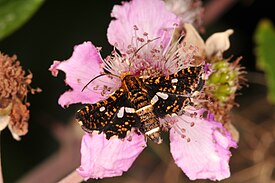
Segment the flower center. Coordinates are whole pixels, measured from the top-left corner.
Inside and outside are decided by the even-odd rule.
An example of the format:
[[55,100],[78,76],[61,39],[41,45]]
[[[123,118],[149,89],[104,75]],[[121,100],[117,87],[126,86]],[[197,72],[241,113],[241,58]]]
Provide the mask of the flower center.
[[137,25],[133,26],[134,34],[129,45],[127,45],[127,49],[123,53],[119,53],[115,47],[110,56],[106,57],[103,64],[103,68],[108,72],[118,76],[120,76],[126,72],[128,72],[135,76],[149,77],[153,77],[167,75],[174,73],[184,68],[190,67],[193,60],[193,56],[198,52],[197,48],[193,46],[186,47],[186,44],[180,43],[181,37],[176,41],[172,42],[174,38],[171,34],[171,40],[168,45],[163,45],[161,37],[152,37],[146,32],[140,32],[140,31]]

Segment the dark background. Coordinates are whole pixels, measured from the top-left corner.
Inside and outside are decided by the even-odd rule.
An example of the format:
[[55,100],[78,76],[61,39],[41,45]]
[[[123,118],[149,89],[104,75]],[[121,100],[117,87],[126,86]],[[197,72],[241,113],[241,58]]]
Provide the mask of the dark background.
[[[53,123],[67,123],[76,110],[74,106],[66,109],[62,109],[57,103],[59,96],[67,89],[63,81],[65,75],[61,74],[55,79],[48,70],[54,60],[66,60],[71,56],[74,45],[80,44],[90,39],[97,46],[103,46],[102,54],[104,58],[109,53],[112,48],[108,43],[106,35],[107,28],[110,21],[110,13],[113,5],[120,1],[110,1],[106,0],[96,1],[84,0],[80,1],[52,0],[47,0],[32,18],[23,26],[18,30],[0,42],[0,51],[10,55],[16,54],[22,65],[26,69],[30,69],[34,76],[32,86],[42,88],[43,92],[35,95],[29,95],[27,100],[31,103],[30,110],[29,133],[19,142],[15,141],[7,129],[1,134],[1,151],[3,171],[4,178],[6,182],[13,182],[17,180],[56,151],[59,147],[58,141],[54,138],[50,129]],[[233,28],[235,32],[231,38],[231,48],[225,53],[228,55],[243,56],[242,65],[246,67],[248,71],[256,71],[255,66],[255,57],[254,53],[255,47],[253,36],[258,21],[264,18],[274,19],[275,10],[271,0],[244,0],[237,3],[214,22],[206,27],[205,38],[215,32]]]

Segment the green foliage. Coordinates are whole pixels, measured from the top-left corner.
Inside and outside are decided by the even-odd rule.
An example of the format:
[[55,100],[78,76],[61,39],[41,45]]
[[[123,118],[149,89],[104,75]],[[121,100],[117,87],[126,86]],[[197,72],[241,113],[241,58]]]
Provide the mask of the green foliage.
[[272,23],[268,20],[263,20],[259,22],[257,29],[255,33],[255,39],[257,46],[256,50],[257,60],[257,64],[261,70],[262,69],[265,73],[268,86],[268,98],[274,105],[275,103],[275,30]]
[[40,6],[44,0],[0,0],[0,40],[12,33],[14,31],[26,22],[34,13]]

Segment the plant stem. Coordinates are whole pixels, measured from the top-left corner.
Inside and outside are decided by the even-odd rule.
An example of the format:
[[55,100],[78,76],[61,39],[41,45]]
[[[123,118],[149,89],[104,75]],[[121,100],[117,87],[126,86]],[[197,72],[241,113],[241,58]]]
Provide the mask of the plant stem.
[[79,183],[83,181],[83,178],[75,171],[74,171],[67,176],[63,178],[63,179],[58,182],[59,183]]
[[1,131],[0,134],[0,183],[3,183],[3,179],[2,168],[1,153]]

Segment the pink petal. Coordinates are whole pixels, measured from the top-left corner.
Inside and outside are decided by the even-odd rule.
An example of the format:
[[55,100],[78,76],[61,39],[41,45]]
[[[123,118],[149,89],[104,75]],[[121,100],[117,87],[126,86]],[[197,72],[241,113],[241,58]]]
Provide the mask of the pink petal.
[[60,61],[54,61],[52,65],[50,66],[49,70],[51,71],[52,75],[56,77],[58,74],[58,69],[57,68],[60,63]]
[[146,146],[145,139],[143,135],[139,135],[133,132],[131,134],[131,141],[127,140],[122,140],[117,138],[113,138],[109,140],[105,138],[104,134],[94,134],[90,136],[87,132],[82,138],[81,155],[81,166],[77,170],[80,175],[86,180],[90,178],[99,178],[119,176],[124,172],[127,171],[138,156]]
[[[159,45],[162,41],[162,46],[166,47],[171,37],[172,31],[174,30],[175,24],[179,24],[179,18],[175,15],[167,10],[163,1],[159,0],[133,0],[129,2],[123,2],[122,5],[118,5],[114,6],[111,16],[115,18],[110,24],[108,30],[107,34],[110,44],[115,45],[120,51],[125,52],[127,49],[128,45],[136,46],[136,41],[134,38],[138,37],[146,39],[148,38],[143,33],[148,33],[149,40],[160,37],[160,39],[154,41],[149,45]],[[135,33],[134,26],[137,26],[136,37]]]
[[[229,152],[230,147],[236,147],[236,142],[232,140],[231,135],[225,130],[220,123],[214,121],[213,118],[203,119],[198,117],[194,118],[187,116],[182,116],[175,118],[179,121],[175,125],[180,128],[173,127],[170,131],[170,146],[172,155],[176,163],[185,173],[191,180],[201,179],[221,180],[230,177],[230,172],[228,163],[231,155],[230,150]],[[202,109],[202,110],[195,111],[200,115],[206,111]],[[181,129],[181,134],[177,132]]]
[[[91,84],[88,88],[82,91],[83,87],[93,78],[98,75],[103,71],[100,65],[102,61],[101,57],[96,48],[91,42],[85,42],[81,44],[74,47],[74,51],[71,57],[67,60],[62,62],[58,61],[54,61],[52,65],[49,70],[51,71],[54,76],[57,76],[59,70],[63,71],[66,75],[66,79],[65,81],[72,89],[64,93],[59,99],[59,103],[62,107],[75,103],[93,103],[105,97],[101,95],[101,92],[96,92],[92,89],[95,83]],[[107,79],[105,84],[113,88],[115,84],[119,84],[116,82],[110,83]]]

